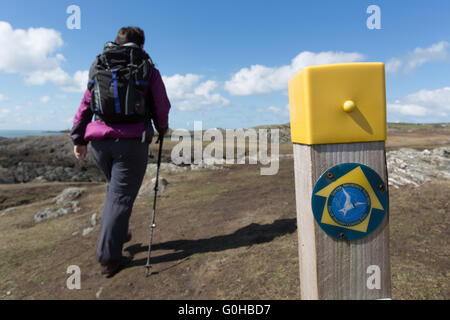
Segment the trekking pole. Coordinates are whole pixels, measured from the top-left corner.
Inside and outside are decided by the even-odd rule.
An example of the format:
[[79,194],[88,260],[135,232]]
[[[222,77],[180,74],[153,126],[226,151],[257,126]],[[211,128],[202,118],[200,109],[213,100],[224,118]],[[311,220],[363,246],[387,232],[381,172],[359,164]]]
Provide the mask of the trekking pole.
[[157,169],[155,185],[154,192],[155,190],[154,197],[154,201],[152,215],[152,220],[150,226],[150,236],[148,252],[146,267],[146,277],[150,276],[149,275],[150,267],[150,259],[152,240],[153,233],[153,229],[156,227],[155,222],[156,203],[158,190],[159,179],[159,175],[161,160],[162,149],[163,145],[164,135],[159,137],[159,151],[157,165]]

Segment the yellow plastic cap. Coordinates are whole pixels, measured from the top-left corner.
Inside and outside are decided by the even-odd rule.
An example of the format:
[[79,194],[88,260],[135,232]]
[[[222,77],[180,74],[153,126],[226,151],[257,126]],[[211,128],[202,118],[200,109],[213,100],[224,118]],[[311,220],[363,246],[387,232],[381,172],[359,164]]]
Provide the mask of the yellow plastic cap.
[[385,84],[385,68],[383,63],[345,63],[341,64],[314,66],[305,68],[292,77],[289,82],[289,93],[291,132],[292,142],[311,145],[316,144],[323,144],[380,141],[386,140],[386,107]]

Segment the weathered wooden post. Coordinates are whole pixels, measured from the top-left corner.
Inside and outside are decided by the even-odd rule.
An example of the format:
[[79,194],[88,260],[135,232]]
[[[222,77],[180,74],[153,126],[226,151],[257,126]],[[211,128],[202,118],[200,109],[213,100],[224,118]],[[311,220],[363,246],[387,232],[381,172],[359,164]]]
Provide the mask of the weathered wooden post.
[[301,299],[382,299],[391,297],[389,242],[388,185],[385,155],[386,124],[385,72],[383,63],[347,63],[307,67],[290,79],[289,86],[291,133],[294,151],[296,196],[300,268]]

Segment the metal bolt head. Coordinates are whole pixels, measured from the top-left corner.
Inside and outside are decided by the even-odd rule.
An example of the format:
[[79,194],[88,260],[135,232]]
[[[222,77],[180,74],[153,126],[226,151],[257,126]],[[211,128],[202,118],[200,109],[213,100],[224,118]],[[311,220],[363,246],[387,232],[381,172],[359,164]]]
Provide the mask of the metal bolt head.
[[328,172],[326,175],[327,178],[329,179],[333,179],[334,177],[333,173],[332,172]]
[[384,191],[385,187],[384,184],[380,184],[378,187],[378,188],[380,191]]
[[344,232],[341,232],[339,235],[339,236],[341,239],[345,239],[345,237],[346,237]]

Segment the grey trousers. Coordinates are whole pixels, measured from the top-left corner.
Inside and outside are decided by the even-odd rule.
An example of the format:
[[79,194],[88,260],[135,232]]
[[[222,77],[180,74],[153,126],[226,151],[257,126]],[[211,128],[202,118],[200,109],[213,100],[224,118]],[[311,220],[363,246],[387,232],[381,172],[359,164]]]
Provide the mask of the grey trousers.
[[135,200],[142,183],[146,170],[148,158],[148,152],[149,146],[147,142],[141,143],[141,139],[108,139],[104,140],[91,142],[93,154],[97,164],[104,174],[108,182],[105,202],[102,216],[100,232],[97,249],[97,258],[99,262],[104,264],[113,261],[121,259],[123,246],[128,232],[129,221]]

